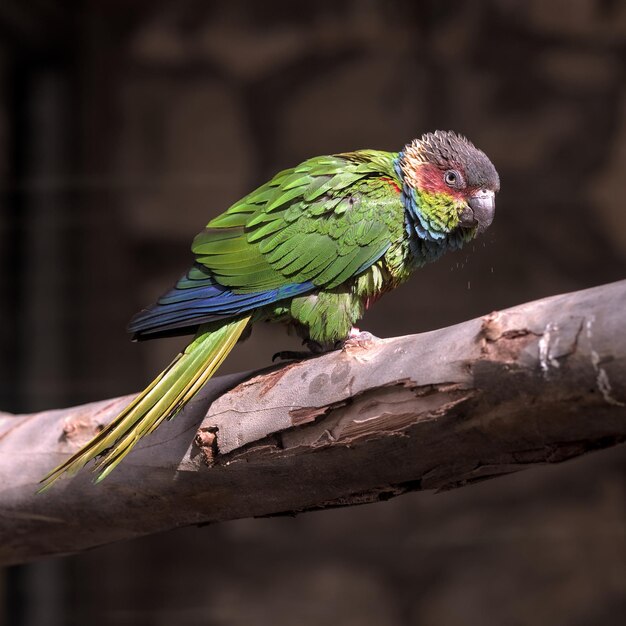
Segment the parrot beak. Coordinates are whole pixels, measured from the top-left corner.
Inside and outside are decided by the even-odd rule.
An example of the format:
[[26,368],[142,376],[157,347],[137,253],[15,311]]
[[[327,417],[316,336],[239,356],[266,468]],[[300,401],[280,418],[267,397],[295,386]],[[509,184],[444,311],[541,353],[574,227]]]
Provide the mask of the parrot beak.
[[460,225],[466,227],[472,227],[478,225],[478,233],[484,232],[490,225],[494,219],[495,209],[495,193],[490,190],[480,190],[469,198],[468,205],[460,215]]

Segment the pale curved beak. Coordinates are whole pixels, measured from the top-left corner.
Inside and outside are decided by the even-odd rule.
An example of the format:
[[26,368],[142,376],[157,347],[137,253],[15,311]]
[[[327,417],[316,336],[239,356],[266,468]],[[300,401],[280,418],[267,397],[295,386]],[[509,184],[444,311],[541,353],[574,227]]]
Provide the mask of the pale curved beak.
[[478,233],[484,232],[490,225],[494,219],[495,209],[495,193],[490,190],[480,190],[468,199],[468,207],[463,212],[460,217],[460,225],[466,227],[478,226]]

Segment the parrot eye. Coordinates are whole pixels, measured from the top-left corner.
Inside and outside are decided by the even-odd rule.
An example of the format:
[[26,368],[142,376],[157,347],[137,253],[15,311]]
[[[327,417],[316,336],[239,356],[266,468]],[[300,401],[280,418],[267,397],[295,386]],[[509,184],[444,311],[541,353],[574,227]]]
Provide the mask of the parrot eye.
[[455,170],[447,170],[444,175],[444,181],[449,187],[459,188],[463,186],[461,175]]

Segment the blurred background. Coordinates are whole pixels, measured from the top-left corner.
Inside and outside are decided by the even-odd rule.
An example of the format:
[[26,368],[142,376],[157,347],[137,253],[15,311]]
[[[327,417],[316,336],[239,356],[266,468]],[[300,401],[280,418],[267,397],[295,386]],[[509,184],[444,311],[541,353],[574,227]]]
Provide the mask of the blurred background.
[[[1,0],[0,17],[0,410],[25,413],[135,392],[171,359],[181,340],[131,344],[124,330],[129,317],[164,291],[190,264],[190,240],[211,218],[277,171],[314,155],[368,147],[395,150],[429,129],[454,129],[469,136],[494,161],[502,180],[494,226],[474,245],[427,268],[369,312],[363,327],[380,336],[408,334],[444,326],[530,300],[624,278],[626,266],[626,82],[626,4],[618,0],[352,1],[322,0],[311,2],[88,0],[68,2]],[[375,625],[623,625],[626,613],[625,463],[622,447],[443,494],[419,493],[378,504],[277,519],[245,520],[181,530],[25,566],[0,570],[0,626],[304,624]],[[232,354],[223,372],[266,366],[273,352],[295,346],[279,327],[264,326]]]

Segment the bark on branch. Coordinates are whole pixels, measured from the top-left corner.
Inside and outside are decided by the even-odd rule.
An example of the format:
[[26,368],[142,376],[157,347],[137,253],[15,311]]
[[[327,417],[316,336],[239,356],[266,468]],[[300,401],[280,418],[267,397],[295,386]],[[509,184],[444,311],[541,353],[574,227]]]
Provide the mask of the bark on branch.
[[242,374],[213,380],[186,410],[145,440],[105,481],[95,487],[87,470],[37,496],[37,481],[116,415],[129,397],[30,415],[0,414],[0,564],[18,563],[48,555],[61,554],[181,526],[238,518],[278,514],[385,499],[412,490],[456,487],[542,463],[559,461],[626,440],[626,281],[533,302],[434,332],[374,342],[256,374]]

